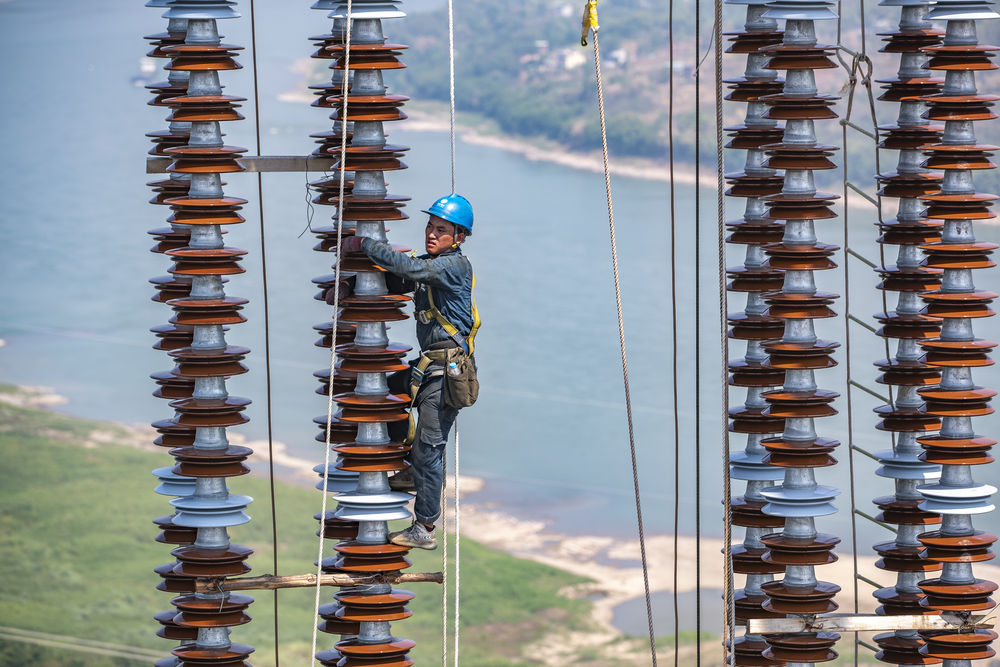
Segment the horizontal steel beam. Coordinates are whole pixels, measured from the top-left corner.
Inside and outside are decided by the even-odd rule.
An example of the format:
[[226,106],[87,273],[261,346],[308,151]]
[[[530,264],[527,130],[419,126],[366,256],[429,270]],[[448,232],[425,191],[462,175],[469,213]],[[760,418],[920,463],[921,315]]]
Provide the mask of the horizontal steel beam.
[[906,630],[968,630],[994,627],[996,619],[985,615],[974,615],[964,616],[956,614],[883,616],[853,615],[838,615],[814,616],[762,619],[749,619],[748,624],[748,632],[752,634],[767,634],[813,632],[856,632]]
[[[268,574],[252,577],[221,579],[199,579],[196,584],[196,592],[204,593],[223,591],[254,590],[269,590],[302,587],[312,587],[317,585],[317,574],[309,574],[280,576]],[[428,573],[408,573],[384,575],[323,574],[319,578],[319,586],[355,586],[369,584],[393,584],[422,582],[443,583],[443,575],[440,571]]]
[[[323,172],[333,167],[336,161],[334,157],[326,158],[311,156],[245,156],[238,159],[240,163],[248,172]],[[167,168],[174,160],[163,157],[152,157],[146,159],[146,173],[152,174],[161,173],[166,173]]]

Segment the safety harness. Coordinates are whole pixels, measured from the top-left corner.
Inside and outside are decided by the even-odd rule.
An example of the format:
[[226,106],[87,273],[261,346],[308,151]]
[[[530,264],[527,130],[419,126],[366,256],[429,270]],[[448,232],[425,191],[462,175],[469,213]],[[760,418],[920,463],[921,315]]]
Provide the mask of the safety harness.
[[[430,306],[428,309],[416,312],[415,316],[421,323],[428,324],[434,319],[459,347],[465,350],[466,354],[471,357],[474,353],[474,340],[481,323],[475,299],[476,276],[472,273],[471,310],[473,322],[468,338],[462,336],[457,327],[450,322],[434,304],[433,289],[430,285],[425,285]],[[434,349],[424,351],[412,367],[409,387],[411,399],[415,401],[420,388],[424,379],[441,375],[446,371],[443,366],[428,373],[427,369],[435,362],[443,362],[447,359],[448,349]],[[415,437],[416,426],[412,411],[411,410],[407,436],[403,444],[412,444]]]

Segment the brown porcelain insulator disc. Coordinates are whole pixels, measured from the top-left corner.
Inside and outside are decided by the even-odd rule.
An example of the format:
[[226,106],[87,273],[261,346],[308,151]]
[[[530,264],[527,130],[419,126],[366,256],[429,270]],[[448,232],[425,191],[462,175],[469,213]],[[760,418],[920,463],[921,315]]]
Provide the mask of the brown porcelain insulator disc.
[[165,179],[151,182],[146,184],[153,189],[155,196],[149,200],[149,204],[160,205],[167,205],[168,200],[174,198],[182,198],[186,196],[190,188],[190,181],[177,179]]
[[175,624],[173,619],[177,612],[173,610],[157,613],[153,618],[163,626],[155,633],[161,638],[188,643],[196,640],[198,633],[196,628],[184,628]]
[[[992,317],[995,313],[988,305],[997,297],[996,293],[984,291],[961,293],[930,292],[921,295],[922,299],[929,303],[923,310],[926,314],[943,318],[977,318]],[[959,349],[953,349],[947,353],[942,349],[933,351],[934,361],[929,356],[926,362],[941,365],[949,365],[941,362],[961,353]],[[968,365],[990,365],[987,363],[975,364]]]
[[[761,639],[756,639],[751,636],[742,636],[737,638],[732,642],[733,664],[739,667],[778,667],[784,665],[784,662],[773,660],[763,657],[762,652],[767,649],[767,643]],[[741,623],[747,619],[740,619],[737,612],[737,623]]]
[[[157,290],[157,294],[151,298],[154,302],[165,303],[171,299],[188,297],[191,291],[192,285],[191,279],[184,276],[159,276],[148,280]],[[183,244],[187,245],[186,239]]]
[[728,274],[732,281],[727,284],[727,291],[742,292],[771,292],[780,290],[784,282],[783,272],[766,267],[754,268],[734,267],[727,269]]
[[[358,428],[356,424],[341,421],[335,414],[330,426],[330,433],[329,435],[331,444],[345,444],[356,440]],[[325,413],[324,415],[313,418],[313,422],[320,428],[320,433],[316,435],[316,440],[325,444],[327,436],[327,419]]]
[[749,102],[756,101],[765,96],[780,94],[783,88],[783,80],[769,79],[749,79],[745,77],[723,79],[730,91],[724,98],[728,101],[737,102]]
[[939,384],[941,375],[938,369],[924,365],[920,362],[901,362],[912,364],[921,368],[896,368],[885,363],[891,360],[879,360],[875,365],[886,372],[876,377],[876,382],[883,385],[928,387]]
[[[939,141],[943,131],[943,126],[929,124],[918,126],[902,126],[889,124],[877,126],[879,130],[883,133],[881,142],[879,142],[878,147],[890,150],[913,150],[920,149],[924,146]],[[892,95],[888,92],[881,97],[905,97],[909,99],[910,96]],[[891,99],[885,101],[900,101]],[[919,94],[912,97],[918,98]]]
[[166,31],[146,36],[142,38],[150,42],[153,50],[146,54],[149,58],[168,58],[170,56],[158,50],[162,47],[180,44],[183,44],[186,38],[186,31],[175,32]]
[[743,32],[728,32],[722,34],[730,43],[725,52],[727,53],[748,54],[756,53],[764,47],[782,43],[783,31],[745,31]]
[[171,448],[190,445],[195,441],[196,429],[194,428],[177,425],[171,418],[154,422],[150,425],[161,435],[153,441],[156,446]]
[[989,645],[999,636],[995,632],[983,629],[959,633],[938,633],[924,632],[920,633],[926,644],[921,650],[921,654],[943,659],[964,660],[976,660],[987,659],[994,656],[995,652]]
[[922,558],[923,549],[919,546],[901,546],[892,541],[876,544],[873,548],[881,557],[876,563],[877,568],[894,572],[924,572],[939,571],[943,565]]
[[764,457],[764,462],[774,466],[798,468],[811,467],[826,467],[835,465],[837,460],[829,453],[839,445],[839,441],[820,438],[810,441],[804,441],[787,440],[780,437],[765,438],[761,443],[769,453]]
[[194,390],[194,380],[175,376],[172,371],[161,371],[150,375],[151,378],[155,380],[158,387],[152,396],[171,400],[191,397]]
[[779,618],[784,615],[765,610],[761,607],[767,599],[764,595],[760,594],[756,595],[750,595],[746,593],[745,589],[738,589],[734,597],[735,617],[738,624],[750,619]]
[[[398,60],[402,51],[408,49],[406,45],[386,43],[373,44],[355,43],[351,42],[349,70],[373,70],[400,69],[406,66]],[[331,45],[328,49],[335,57],[335,61],[329,68],[336,70],[343,70],[345,66],[345,58],[346,44]]]
[[194,644],[181,646],[173,650],[172,654],[180,659],[185,667],[189,665],[193,667],[204,665],[212,667],[241,667],[245,664],[244,660],[256,649],[249,645],[235,643],[226,647],[214,648],[202,648]]
[[[872,314],[874,318],[885,326],[877,330],[877,335],[887,338],[922,340],[930,340],[940,335],[941,318],[931,316],[921,313],[900,313],[895,311]],[[892,370],[904,371],[908,368],[917,369],[926,367],[926,365],[919,362],[906,362],[914,365],[906,366],[901,362],[897,362]],[[875,365],[886,365],[886,360],[881,360]]]
[[762,655],[770,659],[788,662],[826,662],[836,659],[839,655],[831,648],[841,637],[834,633],[804,633],[802,634],[790,634],[768,635],[765,638],[769,646]]
[[733,545],[732,550],[733,572],[740,574],[772,574],[784,572],[784,566],[770,563],[766,563],[760,559],[766,549],[760,548],[749,547],[745,545]]
[[173,522],[173,515],[165,515],[154,519],[153,522],[161,531],[155,541],[166,544],[182,545],[193,544],[197,536],[197,529],[193,527],[182,526],[178,525]]
[[[761,542],[769,548],[761,557],[766,562],[785,566],[794,565],[822,565],[836,562],[838,558],[832,551],[841,539],[835,536],[821,533],[811,538],[799,538],[786,536],[782,533],[772,533],[762,537]],[[824,585],[836,589],[826,599],[831,598],[840,588],[830,584]],[[800,586],[789,586],[794,591],[804,588]],[[806,597],[815,597],[820,592],[812,592]],[[770,597],[772,593],[767,589],[763,589]],[[824,587],[824,592],[833,589]],[[784,584],[780,582],[771,582],[771,584]]]
[[246,250],[227,246],[220,248],[197,248],[189,246],[164,253],[177,263],[168,271],[173,274],[188,275],[231,275],[245,272],[237,262],[247,254]]
[[768,598],[762,605],[762,609],[773,613],[803,615],[826,613],[831,613],[840,607],[832,600],[833,596],[840,591],[840,587],[826,582],[820,582],[815,586],[796,587],[785,585],[783,581],[773,581],[760,585]]
[[174,617],[174,622],[183,627],[209,628],[216,627],[232,627],[248,623],[251,619],[244,611],[253,602],[253,598],[240,594],[231,593],[225,599],[213,598],[200,598],[194,595],[190,595],[174,598],[171,602],[180,612]]
[[239,397],[229,396],[224,399],[210,399],[193,397],[175,400],[169,405],[180,414],[175,420],[181,425],[198,427],[205,426],[230,426],[245,423],[249,420],[240,413],[251,403],[250,399]]
[[376,574],[381,573],[395,573],[411,566],[411,562],[403,556],[405,552],[399,553],[387,553],[355,554],[347,555],[323,560],[323,571],[338,572],[342,571],[347,572]]
[[920,163],[922,167],[931,169],[952,170],[956,169],[979,170],[989,170],[997,167],[989,158],[983,149],[996,150],[994,146],[957,146],[942,144],[931,144],[921,147],[930,157]]
[[779,516],[763,514],[762,508],[767,502],[761,501],[749,500],[742,496],[733,497],[731,506],[733,515],[733,524],[743,527],[780,528],[784,527],[784,518]]
[[971,583],[956,584],[943,581],[938,578],[922,581],[918,583],[919,588],[925,593],[925,597],[921,604],[926,607],[940,611],[983,611],[994,608],[994,603],[990,595],[999,587],[996,583],[984,580],[978,579]]
[[[321,523],[324,537],[324,539],[345,540],[354,540],[356,539],[359,526],[359,522],[342,519],[335,517],[336,510],[328,510],[323,518]],[[319,522],[321,518],[321,513],[316,513],[313,518]]]
[[936,416],[927,414],[919,407],[883,405],[872,410],[883,419],[876,427],[880,430],[899,432],[909,432],[924,433],[940,430],[941,422]]
[[944,534],[940,531],[932,531],[918,535],[919,541],[926,547],[927,551],[925,557],[941,563],[950,562],[958,562],[969,563],[989,561],[995,557],[989,547],[997,541],[997,536],[983,531],[975,531],[968,535],[957,536]]
[[[838,118],[832,107],[838,97],[818,96],[811,98],[798,98],[791,95],[777,94],[762,96],[759,101],[767,103],[771,107],[761,116],[765,119],[783,121],[807,119],[812,120],[826,120]],[[824,147],[804,148],[797,150],[790,144],[781,144],[786,149],[784,160],[789,161],[797,154],[801,164],[816,164],[821,166],[813,167],[787,167],[796,168],[832,169],[836,167],[827,165],[834,164],[825,158],[829,154],[821,151],[834,149],[834,147]],[[775,166],[773,158],[763,165],[775,168],[784,168]]]
[[[989,358],[988,354],[998,343],[982,339],[977,339],[962,341],[943,340],[941,337],[919,341],[920,346],[927,352],[924,359],[927,364],[938,366],[981,367],[993,365],[993,361]],[[975,397],[969,396],[970,400]]]
[[229,71],[243,68],[234,59],[238,51],[243,50],[242,46],[223,44],[181,44],[165,47],[161,50],[171,59],[171,63],[163,68],[169,71]]
[[319,616],[325,620],[317,626],[319,630],[331,634],[350,634],[355,635],[360,633],[360,624],[357,622],[344,620],[337,617],[337,613],[341,607],[340,602],[331,602],[319,606]]
[[185,229],[175,229],[171,227],[161,227],[146,231],[157,242],[150,248],[150,252],[159,254],[163,254],[171,250],[188,246],[190,241],[190,231]]
[[[768,152],[768,157],[761,166],[774,169],[792,169],[823,170],[834,169],[838,166],[830,158],[835,147],[818,145],[812,146],[800,146],[781,143],[777,144],[768,144],[760,147]],[[796,115],[810,116],[806,111]],[[771,108],[765,115],[771,114],[775,108]],[[784,115],[793,116],[790,112]]]
[[244,562],[254,552],[250,548],[240,545],[231,545],[225,549],[208,549],[190,545],[176,548],[169,553],[181,562],[175,569],[175,573],[192,576],[213,578],[243,575],[251,570]]
[[[410,98],[405,96],[385,94],[379,95],[357,95],[349,94],[346,120],[351,121],[359,120],[364,121],[386,121],[401,120],[407,116],[400,109]],[[345,120],[342,117],[344,97],[339,90],[335,94],[329,95],[326,101],[334,110],[331,120]]]
[[990,463],[995,459],[987,452],[997,441],[979,436],[967,439],[951,439],[938,436],[932,436],[917,439],[925,449],[919,458],[930,463],[958,465],[984,465]]
[[179,574],[174,571],[178,563],[174,561],[156,567],[153,571],[162,578],[156,588],[160,591],[174,593],[193,593],[196,589],[196,577],[188,575]]
[[168,156],[174,159],[174,163],[167,168],[167,172],[186,173],[224,173],[246,171],[235,159],[242,153],[246,153],[248,149],[236,146],[210,146],[184,145],[171,148],[165,150]]
[[977,269],[994,267],[995,263],[989,260],[989,256],[998,245],[990,242],[977,242],[961,244],[948,244],[939,242],[920,246],[928,256],[924,263],[928,266],[940,269]]
[[[741,173],[727,174],[727,182],[730,186],[725,192],[726,196],[743,198],[750,197],[754,198],[779,193],[783,183],[782,177]],[[731,226],[740,224],[746,221],[742,220],[726,223]]]
[[[764,349],[770,356],[770,365],[776,368],[785,370],[830,368],[838,364],[829,356],[840,346],[838,342],[820,339],[810,342],[786,342],[782,340],[764,342]],[[834,398],[839,394],[828,392],[829,400]]]
[[170,453],[179,463],[172,469],[175,474],[191,477],[230,477],[243,475],[249,473],[250,469],[242,463],[254,452],[249,447],[231,446],[223,450],[209,450],[192,447],[172,449]]
[[877,192],[883,196],[911,198],[940,191],[941,183],[944,174],[940,172],[911,173],[885,172],[877,175],[876,179],[884,188]]
[[965,195],[954,195],[938,194],[922,196],[921,199],[928,202],[926,213],[927,217],[945,220],[987,220],[996,217],[989,208],[996,196],[990,195],[973,194]]
[[[338,367],[335,371],[333,383],[333,392],[335,395],[352,391],[355,387],[357,382],[357,373],[352,373],[342,372],[339,368],[340,361]],[[316,393],[323,396],[329,396],[330,392],[330,388],[329,369],[322,369],[312,374],[320,379],[320,384],[315,390]]]
[[998,98],[994,96],[982,95],[953,97],[938,94],[921,99],[930,105],[928,110],[921,115],[925,119],[937,121],[979,121],[992,120],[998,117],[990,109],[993,100]]
[[981,387],[977,387],[961,390],[949,390],[936,387],[917,391],[925,399],[926,413],[941,417],[972,417],[990,415],[995,411],[987,405],[991,398],[996,395],[996,391]]
[[221,225],[238,224],[246,221],[238,212],[242,207],[238,206],[222,207],[207,207],[203,209],[189,206],[185,207],[173,207],[173,213],[167,220],[168,222],[189,225]]
[[727,331],[728,338],[736,340],[773,340],[782,337],[785,321],[765,315],[749,315],[742,313],[729,313],[727,318],[732,327]]
[[169,355],[177,361],[179,374],[187,378],[208,377],[224,377],[246,373],[249,369],[240,363],[250,351],[247,347],[230,345],[224,348],[212,349],[198,349],[190,347],[181,348],[170,351]]
[[350,591],[342,591],[335,594],[334,598],[342,604],[341,608],[336,612],[336,616],[341,619],[358,622],[390,622],[410,617],[412,613],[404,605],[416,597],[412,592],[400,589],[394,589],[387,593],[368,595]]
[[924,642],[916,637],[902,637],[893,632],[874,635],[874,642],[882,649],[875,654],[876,659],[882,662],[899,665],[926,665],[941,664],[941,659],[919,654]]
[[153,144],[147,154],[152,156],[165,157],[169,155],[166,151],[171,148],[186,145],[191,137],[188,131],[174,131],[166,129],[147,133],[144,135],[151,139]]
[[347,409],[368,411],[373,413],[386,411],[393,412],[407,409],[411,401],[410,396],[406,394],[362,394],[354,392],[334,395],[334,401],[341,407]]
[[783,385],[785,374],[783,370],[771,368],[767,362],[749,362],[744,360],[736,359],[729,362],[728,369],[731,375],[728,382],[729,386],[746,387],[773,387]]
[[[840,247],[818,242],[808,245],[779,242],[765,245],[764,249],[769,258],[769,263],[772,267],[785,270],[824,270],[831,269],[837,266],[830,258]],[[818,292],[814,295],[800,295],[793,298],[802,299],[814,299],[818,298],[829,300],[837,298],[836,294]],[[773,292],[776,297],[781,292]]]
[[984,71],[998,68],[991,61],[992,54],[1000,48],[995,46],[974,44],[966,44],[962,45],[941,45],[925,47],[921,50],[932,57],[925,67],[932,70]]
[[366,666],[371,667],[406,667],[413,662],[405,659],[405,654],[417,644],[413,641],[408,639],[394,638],[386,642],[375,644],[362,642],[354,638],[338,642],[335,646],[336,650],[342,653],[346,657],[338,664],[344,667]]
[[732,233],[725,238],[726,242],[731,244],[752,245],[763,245],[780,242],[784,232],[784,224],[780,222],[755,220],[749,221],[728,222],[727,226]]
[[919,268],[915,270],[908,269],[900,269],[894,265],[890,265],[876,270],[884,278],[875,287],[880,290],[898,292],[924,292],[938,289],[941,284],[941,272],[935,269]]
[[390,444],[380,446],[344,444],[333,448],[343,457],[336,467],[341,470],[357,472],[388,472],[406,469],[410,466],[404,460],[411,446],[397,443]]
[[343,408],[335,413],[335,416],[342,421],[355,424],[364,423],[374,423],[385,422],[389,423],[403,421],[409,419],[409,414],[405,408],[388,408],[376,410],[369,408],[352,407],[350,408]]
[[920,602],[925,596],[919,592],[912,592],[900,591],[893,587],[887,587],[876,590],[872,595],[880,604],[876,611],[877,614],[886,616],[903,615],[934,615],[933,611],[921,606]]
[[[760,48],[758,52],[772,54],[772,58],[784,58],[789,61],[788,66],[780,67],[769,65],[765,68],[772,69],[830,69],[838,67],[832,59],[836,50],[836,46],[821,44],[787,44],[784,42]],[[825,61],[821,64],[812,64],[812,61],[822,56]]]
[[313,329],[321,334],[321,338],[314,344],[318,347],[330,348],[335,342],[337,346],[349,344],[355,338],[356,332],[356,325],[339,321],[335,337],[331,322],[323,322],[313,326]]
[[944,36],[944,31],[932,29],[907,29],[891,32],[880,32],[876,33],[886,44],[878,51],[884,53],[920,53],[922,48],[939,44]]
[[730,432],[747,434],[755,434],[759,435],[763,434],[780,433],[784,427],[784,419],[778,418],[765,418],[765,416],[749,418],[745,418],[741,416],[741,418],[735,419],[729,423],[728,429]]
[[872,502],[882,510],[876,517],[877,520],[892,524],[907,525],[933,525],[941,523],[941,515],[921,509],[919,504],[923,502],[923,497],[913,499],[899,498],[894,495],[889,495],[875,498]]
[[241,323],[247,321],[239,312],[249,300],[239,297],[227,296],[222,298],[204,299],[187,298],[183,299],[175,299],[168,302],[176,313],[169,321],[172,323],[196,326],[201,325],[220,325]]

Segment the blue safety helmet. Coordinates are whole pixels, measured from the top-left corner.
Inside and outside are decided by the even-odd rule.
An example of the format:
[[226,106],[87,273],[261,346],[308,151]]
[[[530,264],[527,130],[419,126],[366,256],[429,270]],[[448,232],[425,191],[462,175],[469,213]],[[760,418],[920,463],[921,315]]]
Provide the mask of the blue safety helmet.
[[438,199],[427,209],[422,212],[435,216],[463,228],[467,233],[471,234],[473,223],[473,210],[469,201],[461,195],[453,193]]

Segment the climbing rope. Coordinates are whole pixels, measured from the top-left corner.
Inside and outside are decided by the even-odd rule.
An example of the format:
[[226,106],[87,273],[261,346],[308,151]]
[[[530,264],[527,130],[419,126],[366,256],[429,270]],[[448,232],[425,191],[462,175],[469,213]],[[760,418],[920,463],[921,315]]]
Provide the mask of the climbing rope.
[[[350,69],[353,0],[347,0],[346,21],[345,25],[344,68],[342,83],[341,140],[339,159],[339,188],[337,212],[337,244],[334,283],[334,300],[333,305],[331,351],[330,357],[327,413],[325,433],[325,455],[322,486],[322,495],[314,606],[314,618],[319,615],[325,524],[328,496],[328,483],[332,434],[332,427],[336,365],[336,338],[339,315],[339,300],[342,252],[341,247],[343,224],[346,161],[348,94],[348,85]],[[312,633],[311,662],[315,660],[318,638],[318,623],[314,623]]]
[[[722,62],[722,0],[714,0],[713,48],[714,54],[715,131],[716,157],[717,241],[720,341],[722,359],[720,388],[724,416],[729,414],[728,368],[729,364],[728,330],[728,293],[726,288],[725,203],[725,170],[723,144],[724,121],[723,117]],[[723,419],[721,423],[723,498],[723,551],[722,576],[724,595],[723,622],[723,664],[732,664],[735,631],[734,578],[732,562],[732,506],[731,491],[730,446],[728,419]]]
[[[265,403],[268,455],[270,510],[272,537],[272,566],[274,574],[278,574],[278,551],[273,444],[270,347],[269,306],[265,234],[265,223],[262,184],[262,172],[257,172],[257,186],[262,275],[262,293],[264,328]],[[260,112],[257,59],[254,0],[250,0],[251,51],[253,70],[254,117],[257,155],[261,154]],[[275,667],[279,667],[279,616],[278,589],[273,590],[273,630],[275,651],[274,660]]]
[[588,0],[583,13],[581,45],[586,47],[588,34],[592,33],[602,145],[602,151],[608,213],[613,273],[622,364],[623,379],[636,509],[648,628],[652,665],[657,666],[657,660],[648,571],[638,473],[625,337],[613,207],[605,111],[598,34],[599,28],[597,10],[597,0]]

